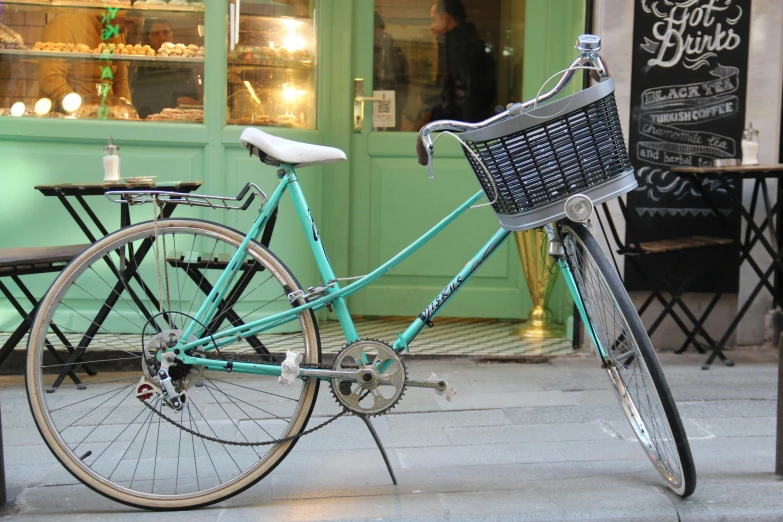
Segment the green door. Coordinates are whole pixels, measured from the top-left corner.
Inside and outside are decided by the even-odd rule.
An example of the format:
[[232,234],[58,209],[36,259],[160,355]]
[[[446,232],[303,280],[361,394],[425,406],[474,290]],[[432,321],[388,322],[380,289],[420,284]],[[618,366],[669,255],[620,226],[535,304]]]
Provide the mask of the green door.
[[[443,82],[444,70],[454,66],[438,52],[439,45],[449,45],[445,36],[434,36],[454,3],[442,11],[429,0],[354,0],[350,9],[346,5],[342,20],[352,19],[350,43],[352,51],[351,80],[339,82],[352,93],[355,78],[365,79],[364,96],[371,97],[374,89],[395,92],[395,108],[365,103],[365,117],[360,131],[352,133],[349,152],[350,172],[345,181],[325,186],[325,199],[345,203],[350,217],[340,223],[338,218],[330,220],[331,228],[342,225],[348,233],[343,245],[349,249],[344,265],[351,275],[363,275],[401,250],[480,188],[456,141],[445,135],[436,145],[433,181],[415,159],[416,129],[438,110],[438,100],[449,96]],[[462,0],[466,11],[451,16],[451,28],[464,22],[476,28],[465,37],[473,46],[478,40],[492,58],[489,65],[478,61],[480,70],[494,70],[494,96],[488,116],[495,105],[534,96],[543,80],[573,60],[573,43],[583,27],[584,6],[581,0],[550,2],[543,0]],[[352,298],[350,304],[353,315],[410,316],[419,313],[499,227],[491,207],[471,209],[435,239],[377,283]],[[519,319],[527,316],[532,305],[513,238],[502,246],[442,313],[454,317]],[[389,113],[394,115],[394,127],[374,127],[373,110],[385,113],[374,123],[389,126]],[[555,319],[564,320],[569,306],[558,306]],[[350,123],[355,123],[352,103]]]

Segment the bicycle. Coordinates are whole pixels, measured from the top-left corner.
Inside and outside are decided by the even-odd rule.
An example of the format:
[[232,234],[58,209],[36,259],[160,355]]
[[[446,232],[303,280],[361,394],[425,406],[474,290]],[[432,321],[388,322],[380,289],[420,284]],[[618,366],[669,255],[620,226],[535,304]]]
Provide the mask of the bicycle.
[[[400,253],[370,273],[342,286],[333,272],[294,168],[346,159],[341,150],[283,140],[251,128],[244,130],[241,143],[264,163],[278,167],[279,185],[270,196],[250,185],[236,198],[174,194],[161,191],[115,193],[120,204],[158,203],[165,199],[193,205],[224,207],[251,194],[243,209],[258,195],[265,203],[247,234],[207,221],[184,219],[153,220],[119,230],[94,243],[63,270],[42,301],[29,336],[26,383],[31,410],[45,442],[67,470],[93,490],[122,503],[148,509],[183,509],[205,506],[229,498],[261,480],[285,458],[299,438],[346,414],[379,415],[393,408],[407,386],[427,387],[449,396],[453,391],[445,380],[410,380],[401,354],[513,231],[544,226],[549,240],[548,253],[560,266],[603,369],[607,372],[625,414],[654,467],[673,491],[684,498],[695,491],[696,474],[685,431],[649,338],[621,282],[586,225],[595,205],[632,190],[637,184],[624,144],[613,95],[614,87],[599,56],[600,38],[585,34],[578,39],[579,56],[550,91],[529,102],[517,104],[483,122],[472,124],[453,121],[432,122],[420,131],[416,149],[421,163],[432,170],[435,133],[458,133],[482,189]],[[502,226],[452,281],[393,343],[359,338],[344,299],[397,265],[486,195]],[[305,290],[262,238],[288,189],[324,282]],[[323,365],[315,311],[333,306],[347,341],[331,365]],[[93,368],[118,359],[131,371],[89,383],[86,390],[62,385],[62,378],[87,361]],[[322,380],[327,382],[343,411],[318,426],[305,430]],[[580,68],[598,70],[601,81],[577,94],[537,106],[559,94]],[[98,310],[85,310],[107,287],[111,292]]]

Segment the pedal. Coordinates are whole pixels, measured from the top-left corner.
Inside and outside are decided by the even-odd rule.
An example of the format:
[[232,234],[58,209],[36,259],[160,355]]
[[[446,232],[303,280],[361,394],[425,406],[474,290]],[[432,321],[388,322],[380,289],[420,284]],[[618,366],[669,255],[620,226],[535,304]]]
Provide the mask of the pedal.
[[278,380],[279,383],[285,385],[294,386],[296,379],[300,373],[300,364],[303,359],[303,354],[287,351],[286,354],[286,358],[281,364],[281,374]]
[[424,381],[410,380],[406,381],[406,386],[413,387],[429,388],[433,389],[438,393],[445,396],[449,403],[456,393],[456,389],[449,385],[445,379],[441,379],[433,372],[428,380]]

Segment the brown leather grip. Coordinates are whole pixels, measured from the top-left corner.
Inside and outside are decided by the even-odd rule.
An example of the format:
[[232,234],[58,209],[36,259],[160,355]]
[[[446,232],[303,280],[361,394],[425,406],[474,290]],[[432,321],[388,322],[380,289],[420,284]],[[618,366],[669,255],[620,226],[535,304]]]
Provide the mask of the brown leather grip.
[[426,148],[419,137],[417,135],[416,142],[416,150],[418,158],[418,161],[420,165],[424,166],[428,165],[428,156]]

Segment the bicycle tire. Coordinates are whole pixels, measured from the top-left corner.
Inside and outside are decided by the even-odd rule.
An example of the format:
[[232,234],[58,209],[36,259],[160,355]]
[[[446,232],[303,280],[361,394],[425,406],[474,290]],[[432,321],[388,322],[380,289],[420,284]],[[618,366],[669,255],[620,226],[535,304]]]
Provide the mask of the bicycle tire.
[[[648,335],[617,273],[609,262],[595,239],[584,225],[561,221],[560,228],[566,258],[583,303],[589,323],[588,327],[601,347],[596,348],[602,367],[606,369],[624,413],[649,459],[672,491],[683,497],[691,496],[696,486],[696,472],[686,433],[669,387]],[[645,401],[633,395],[637,393],[643,393]],[[640,378],[635,387],[628,381]]]
[[[75,391],[73,386],[61,386],[49,395],[45,391],[52,378],[45,368],[44,353],[52,351],[46,346],[53,344],[55,326],[60,327],[54,320],[59,310],[73,321],[74,313],[66,314],[71,292],[81,291],[79,281],[94,284],[105,276],[108,261],[121,259],[120,252],[127,253],[127,267],[140,256],[139,245],[145,245],[144,241],[156,241],[165,245],[168,238],[183,237],[193,237],[193,245],[216,243],[211,254],[204,254],[192,263],[203,267],[201,283],[219,270],[210,270],[209,262],[220,257],[216,253],[218,243],[223,249],[236,248],[245,237],[237,231],[215,223],[186,219],[170,219],[143,223],[120,230],[96,242],[66,266],[42,300],[32,326],[28,347],[26,382],[29,404],[39,431],[50,450],[71,474],[93,490],[120,503],[140,508],[159,510],[176,510],[197,508],[225,500],[247,489],[268,475],[288,454],[295,445],[295,440],[263,446],[270,449],[262,455],[253,447],[254,456],[247,448],[222,445],[223,449],[237,467],[237,471],[226,471],[228,459],[221,453],[219,445],[193,436],[185,442],[192,445],[192,455],[183,444],[183,430],[162,422],[150,411],[150,420],[140,446],[129,487],[126,480],[130,472],[119,472],[125,468],[129,468],[135,451],[131,451],[147,421],[146,417],[133,439],[121,455],[117,458],[133,431],[123,438],[126,428],[109,443],[114,425],[110,421],[112,414],[119,418],[119,422],[128,422],[136,408],[149,411],[132,394],[138,381],[130,380],[128,395],[124,397],[124,391],[115,394],[120,400],[109,414],[91,428],[97,410],[99,418],[112,404],[96,406],[88,401],[104,399],[86,399],[86,393],[103,395],[102,386],[107,387],[106,375],[87,381],[87,391]],[[298,388],[289,392],[271,379],[277,378],[224,372],[219,373],[220,379],[202,369],[201,382],[188,389],[190,396],[187,406],[191,421],[190,426],[200,431],[209,427],[214,435],[234,431],[236,439],[249,441],[249,432],[258,432],[257,437],[269,437],[270,441],[301,433],[306,427],[316,401],[319,385],[318,379],[306,379],[297,383]],[[290,307],[287,296],[290,292],[301,289],[301,285],[280,259],[262,245],[254,241],[248,244],[246,266],[255,268],[252,278],[261,273],[266,278],[260,287],[270,281],[280,285],[282,296],[277,304],[281,307]],[[309,310],[297,315],[304,349],[304,363],[318,364],[321,360],[320,339],[314,314]],[[60,421],[61,413],[75,410],[74,417],[81,413],[81,407],[88,411],[83,422],[87,427],[73,435],[74,424]],[[257,409],[263,406],[272,412],[271,417],[262,415],[248,405],[259,397],[271,403],[283,403],[278,408],[291,408],[290,418],[263,403],[255,402]],[[153,256],[154,245],[135,267],[138,274],[155,272],[154,265],[151,270],[144,263]],[[148,458],[148,434],[157,428],[157,438],[152,461]],[[181,252],[175,248],[169,261],[164,257],[163,265],[179,266]],[[177,271],[177,284],[180,306],[189,296],[180,280]],[[153,468],[151,486],[148,479],[136,479],[138,469],[149,475],[149,466]],[[169,455],[175,448],[178,452],[176,459],[176,478],[170,478],[174,462]],[[179,433],[179,447],[174,440],[167,438],[172,429]],[[131,288],[134,280],[128,276],[117,281]],[[173,285],[173,276],[164,277],[168,293]],[[118,300],[109,314],[127,307]],[[68,335],[82,336],[82,331],[73,326]],[[169,310],[168,315],[169,324],[173,326],[176,312]],[[105,440],[97,437],[104,428],[110,433]],[[245,293],[240,293],[236,305],[244,305]],[[239,411],[246,412],[247,424],[235,419],[243,416]],[[135,430],[140,416],[127,423]],[[79,456],[91,444],[90,457]],[[82,400],[70,404],[62,395]],[[112,479],[116,472],[120,475],[125,474],[124,480]],[[276,386],[274,394],[265,390],[265,386]],[[73,441],[89,430],[89,434],[83,437],[78,444]],[[101,361],[89,360],[89,365],[100,366]],[[154,261],[160,275],[160,257]],[[119,380],[139,379],[131,371],[131,376]],[[203,411],[198,408],[197,395],[201,398]],[[60,350],[67,359],[68,353],[61,349],[66,345],[61,342]],[[102,443],[87,443],[91,438],[99,439]],[[114,463],[110,458],[117,461],[111,474],[107,471]],[[158,488],[156,492],[156,474],[160,469]],[[175,484],[172,495],[164,492],[171,490],[172,480]],[[184,416],[184,407],[182,413],[176,412],[177,420]],[[232,347],[223,347],[222,351],[225,355]],[[252,387],[248,387],[249,378],[253,378]],[[191,403],[196,407],[191,416]],[[224,420],[218,406],[226,414]],[[169,417],[174,410],[165,410]],[[224,483],[221,474],[229,477]],[[301,297],[297,304],[305,304]],[[214,260],[213,267],[221,266]],[[257,356],[257,350],[248,357]],[[164,460],[170,465],[158,464]],[[193,488],[184,493],[186,486]],[[223,311],[224,315],[230,312],[227,308]],[[141,366],[137,373],[143,374]],[[110,315],[104,324],[109,324]],[[210,462],[214,472],[208,468]],[[137,353],[126,349],[129,354]],[[255,455],[259,456],[254,465]],[[191,260],[186,267],[191,268]],[[88,346],[96,345],[97,340]],[[101,348],[95,348],[97,354]],[[134,490],[134,478],[137,485]]]

